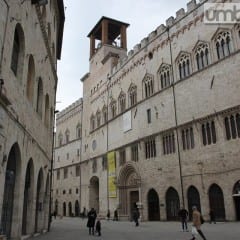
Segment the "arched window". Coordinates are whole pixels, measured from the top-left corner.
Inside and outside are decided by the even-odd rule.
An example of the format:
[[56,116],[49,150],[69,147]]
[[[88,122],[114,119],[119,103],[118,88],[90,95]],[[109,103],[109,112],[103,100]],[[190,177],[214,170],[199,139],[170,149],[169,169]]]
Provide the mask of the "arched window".
[[98,127],[100,127],[101,123],[101,114],[99,110],[98,110],[96,114],[97,126]]
[[43,87],[42,80],[40,77],[38,80],[37,95],[37,101],[36,110],[39,115],[42,116],[42,111],[43,95]]
[[103,123],[105,124],[106,123],[108,119],[107,112],[107,108],[104,104],[102,111]]
[[202,42],[198,44],[195,50],[195,57],[196,61],[197,69],[200,70],[204,68],[208,65],[209,65],[209,49],[208,44],[204,43],[203,44]]
[[133,84],[132,83],[128,91],[129,97],[129,107],[134,106],[137,102],[137,86]]
[[27,83],[27,97],[31,104],[32,103],[33,103],[34,84],[35,72],[35,67],[34,60],[32,55],[30,55],[28,65]]
[[116,116],[116,112],[117,108],[116,105],[116,101],[113,99],[112,98],[110,105],[110,110],[112,119],[113,118]]
[[223,31],[219,32],[215,39],[215,42],[217,54],[218,59],[221,59],[230,55],[230,54],[233,50],[232,42],[232,38],[230,32],[228,31]]
[[171,82],[171,66],[167,64],[162,64],[159,70],[159,76],[161,88],[162,89],[166,88],[166,87],[170,86]]
[[212,122],[207,122],[203,124],[202,125],[202,136],[203,144],[204,146],[212,144],[215,144],[217,140],[216,139],[216,132],[215,125],[214,121],[210,121]]
[[69,143],[70,139],[70,131],[67,129],[65,132],[65,136],[66,142],[65,140],[66,144]]
[[95,117],[93,114],[90,119],[90,129],[92,132],[95,128]]
[[59,147],[63,145],[63,137],[62,133],[59,133],[58,138],[58,145]]
[[125,111],[126,107],[126,95],[122,90],[118,98],[119,106],[119,113],[121,113]]
[[50,111],[49,100],[49,96],[47,93],[45,96],[45,115],[44,122],[46,127],[49,127],[50,119],[49,120],[50,115]]
[[226,116],[224,120],[225,126],[226,136],[227,140],[239,138],[240,136],[240,116],[238,112],[236,115],[232,115],[227,117]]
[[190,61],[190,55],[186,53],[181,53],[177,61],[177,65],[179,70],[179,78],[180,80],[183,79],[191,74],[190,68],[191,70]]
[[20,24],[18,23],[16,26],[14,34],[13,44],[11,62],[11,68],[15,75],[21,78],[23,68],[24,60],[25,44],[24,33]]
[[81,132],[82,128],[80,123],[79,122],[76,128],[76,137],[77,139],[81,138]]
[[153,96],[154,90],[154,80],[153,75],[147,74],[146,75],[144,78],[143,83],[143,87],[145,95],[145,98],[147,98],[151,96],[152,94]]

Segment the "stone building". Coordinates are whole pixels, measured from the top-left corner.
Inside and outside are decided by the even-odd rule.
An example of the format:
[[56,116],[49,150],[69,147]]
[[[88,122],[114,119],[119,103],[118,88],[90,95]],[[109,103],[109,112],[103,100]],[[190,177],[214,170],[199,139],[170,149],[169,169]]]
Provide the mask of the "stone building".
[[53,199],[53,207],[57,214],[61,216],[79,216],[80,212],[80,207],[79,203],[80,199],[80,162],[81,137],[82,131],[82,99],[79,99],[68,107],[57,114],[56,123],[56,139],[54,153],[54,162]]
[[12,1],[0,0],[0,78],[1,82],[0,95],[0,219],[0,234],[12,239],[19,239],[23,236],[43,231],[48,228],[50,168],[52,158],[53,124],[57,83],[57,75],[56,71],[57,61],[61,56],[61,51],[64,21],[64,5],[62,0],[41,1],[37,0],[25,1]]
[[130,219],[134,207],[140,208],[142,220],[176,220],[179,208],[183,205],[191,212],[192,205],[196,205],[207,219],[210,208],[214,210],[218,220],[240,220],[240,154],[239,150],[240,136],[240,83],[239,79],[240,71],[240,24],[204,24],[204,4],[215,1],[191,1],[187,4],[187,8],[176,11],[176,17],[171,17],[137,44],[132,50],[127,51],[127,24],[104,16],[89,33],[90,43],[90,68],[88,73],[82,77],[83,87],[83,123],[81,169],[81,206],[93,207],[104,216],[109,208],[111,213],[117,208],[121,219]]

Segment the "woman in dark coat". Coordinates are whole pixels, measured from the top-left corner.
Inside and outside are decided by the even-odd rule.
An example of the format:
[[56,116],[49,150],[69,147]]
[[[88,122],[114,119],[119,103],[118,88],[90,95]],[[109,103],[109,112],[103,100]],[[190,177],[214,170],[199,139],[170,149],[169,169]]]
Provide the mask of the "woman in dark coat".
[[87,226],[89,229],[89,235],[92,235],[90,234],[94,235],[94,230],[95,222],[97,215],[95,210],[94,209],[93,207],[88,213],[88,217]]

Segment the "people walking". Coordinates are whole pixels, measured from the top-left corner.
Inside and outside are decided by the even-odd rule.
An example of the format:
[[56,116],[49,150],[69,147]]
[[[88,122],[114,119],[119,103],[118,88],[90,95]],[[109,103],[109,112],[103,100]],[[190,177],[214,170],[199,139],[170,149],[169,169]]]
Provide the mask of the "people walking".
[[98,217],[96,224],[95,230],[99,237],[100,235],[101,237],[101,222],[99,218]]
[[138,208],[135,208],[133,212],[133,219],[135,223],[136,228],[138,225],[139,227],[139,220],[140,214]]
[[213,221],[214,224],[216,224],[215,214],[213,210],[214,209],[210,209],[209,213],[210,219],[210,225]]
[[188,227],[187,223],[188,217],[188,211],[183,207],[179,210],[178,215],[181,221],[182,227],[182,231],[187,231],[188,233]]
[[118,221],[118,213],[117,208],[114,212],[114,216],[113,220],[116,221]]
[[97,216],[96,212],[94,208],[90,208],[92,209],[88,212],[88,217],[87,226],[89,229],[89,235],[92,235],[90,234],[94,235],[94,233],[95,221]]
[[[196,206],[193,206],[192,208],[193,212],[193,216],[192,214],[193,220],[193,227],[195,227],[198,233],[201,237],[204,240],[206,240],[206,238],[201,230],[201,213],[198,211]],[[195,240],[196,238],[194,234],[192,238],[191,239],[191,240]]]

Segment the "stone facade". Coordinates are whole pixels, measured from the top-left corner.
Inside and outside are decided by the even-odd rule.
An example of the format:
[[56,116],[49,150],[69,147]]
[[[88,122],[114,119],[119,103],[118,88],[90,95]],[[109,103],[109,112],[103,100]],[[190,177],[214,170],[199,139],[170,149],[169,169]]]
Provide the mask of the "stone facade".
[[64,10],[63,1],[52,0],[45,4],[41,5],[36,1],[12,1],[0,0],[0,73],[1,84],[0,93],[0,215],[1,219],[0,232],[12,239],[19,239],[24,235],[28,235],[43,231],[48,228],[49,208],[49,202],[50,164],[52,160],[53,126],[57,80],[56,66],[58,58],[60,60],[64,19]]
[[[182,204],[191,212],[192,205],[197,205],[207,220],[210,207],[215,211],[218,220],[240,220],[239,177],[240,172],[239,149],[240,126],[239,85],[238,77],[240,73],[239,62],[240,36],[239,25],[204,24],[203,4],[210,1],[197,2],[193,0],[187,4],[187,10],[181,9],[172,17],[142,40],[130,51],[114,42],[115,33],[123,26],[127,28],[128,24],[104,17],[97,24],[90,33],[91,44],[90,71],[82,78],[83,86],[83,123],[81,169],[81,206],[95,207],[101,215],[106,215],[108,208],[112,214],[117,207],[121,219],[131,218],[133,207],[140,207],[142,220],[172,220],[177,219],[178,210]],[[115,171],[106,167],[106,161],[110,161],[106,154],[110,152],[114,152],[116,167]],[[93,47],[94,39],[99,41],[97,48]],[[115,175],[115,180],[109,181]],[[121,28],[120,35],[124,35]],[[115,192],[112,197],[110,191]]]
[[80,207],[79,203],[80,199],[80,192],[79,188],[81,179],[80,178],[80,153],[81,145],[82,123],[81,125],[82,117],[82,99],[79,99],[61,112],[57,114],[56,125],[56,138],[54,154],[54,173],[53,196],[53,204],[54,209],[58,215],[63,216],[79,216],[80,212]]

